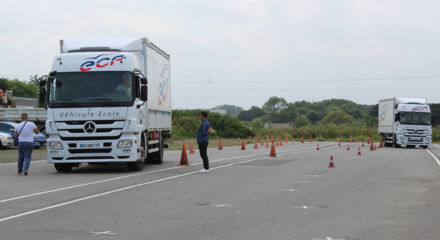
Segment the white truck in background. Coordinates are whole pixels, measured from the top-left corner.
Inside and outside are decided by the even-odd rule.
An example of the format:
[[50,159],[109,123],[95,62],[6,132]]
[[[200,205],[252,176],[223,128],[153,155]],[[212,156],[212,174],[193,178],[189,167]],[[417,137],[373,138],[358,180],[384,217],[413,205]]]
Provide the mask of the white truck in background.
[[124,162],[131,171],[141,170],[145,162],[160,164],[163,160],[163,148],[167,146],[166,141],[171,135],[171,99],[170,56],[162,50],[145,38],[120,38],[116,39],[92,39],[60,40],[60,54],[54,58],[51,72],[47,80],[41,83],[40,96],[40,102],[47,102],[47,119],[46,123],[47,145],[47,158],[49,163],[53,163],[58,172],[67,172],[83,163],[105,163]]
[[432,121],[430,108],[426,99],[412,98],[390,98],[390,99],[379,100],[378,113],[378,133],[382,136],[385,146],[401,147],[403,145],[407,147],[411,147],[418,146],[426,148],[431,144],[432,134],[431,121]]

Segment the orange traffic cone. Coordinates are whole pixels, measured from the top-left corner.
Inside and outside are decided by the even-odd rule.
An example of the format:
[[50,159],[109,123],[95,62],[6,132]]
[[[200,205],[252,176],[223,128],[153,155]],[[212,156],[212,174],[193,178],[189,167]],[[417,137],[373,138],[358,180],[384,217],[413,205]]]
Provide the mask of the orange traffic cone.
[[304,138],[305,137],[301,136],[301,143],[304,143]]
[[189,154],[194,154],[195,153],[194,148],[194,146],[191,142],[189,145],[190,151],[189,149]]
[[254,149],[258,149],[258,143],[256,139],[255,140],[254,145]]
[[341,142],[339,138],[338,139],[338,146],[341,146]]
[[288,143],[288,136],[286,134],[285,139],[285,143]]
[[328,168],[335,168],[335,166],[333,160],[333,156],[330,156],[330,160]]
[[223,150],[223,147],[221,138],[219,138],[218,150]]
[[350,135],[350,143],[352,143],[353,142],[352,135]]
[[280,136],[279,141],[279,145],[282,146],[283,146],[282,139]]
[[270,153],[270,157],[276,157],[276,155],[275,146],[273,142],[272,143]]
[[245,142],[243,139],[241,145],[241,150],[246,150]]
[[319,148],[319,144],[317,144],[317,146],[316,150],[320,151],[318,150],[321,150]]
[[371,140],[370,147],[370,151],[374,151],[374,146],[372,141]]
[[186,147],[185,143],[184,142],[182,149],[181,158],[179,166],[189,166],[188,161],[188,159]]
[[359,146],[357,155],[360,156],[361,156],[361,151]]
[[347,151],[350,151],[350,146],[351,145],[347,144]]

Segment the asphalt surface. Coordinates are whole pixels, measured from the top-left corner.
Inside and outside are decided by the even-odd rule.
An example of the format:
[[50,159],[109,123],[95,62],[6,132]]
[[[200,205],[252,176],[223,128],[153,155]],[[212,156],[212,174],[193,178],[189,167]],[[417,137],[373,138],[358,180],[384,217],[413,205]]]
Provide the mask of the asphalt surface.
[[[429,151],[422,149],[398,149],[386,148],[369,151],[367,147],[361,147],[361,156],[356,155],[360,143],[352,143],[348,152],[346,142],[339,147],[334,143],[320,143],[320,150],[316,151],[316,143],[299,143],[295,142],[277,148],[277,158],[270,158],[268,148],[255,149],[249,144],[245,152],[236,147],[228,147],[221,151],[214,149],[207,150],[211,161],[211,172],[206,174],[198,173],[201,163],[197,153],[189,156],[190,167],[178,167],[181,152],[171,151],[165,153],[165,162],[161,165],[147,165],[142,172],[128,172],[124,166],[83,166],[68,174],[58,174],[52,166],[43,161],[32,162],[29,176],[17,176],[15,163],[0,164],[0,239],[57,239],[272,239],[348,240],[373,239],[427,239],[431,240],[440,239],[440,165],[433,156],[440,156],[440,148],[433,146]],[[336,168],[328,168],[330,155],[333,155]]]

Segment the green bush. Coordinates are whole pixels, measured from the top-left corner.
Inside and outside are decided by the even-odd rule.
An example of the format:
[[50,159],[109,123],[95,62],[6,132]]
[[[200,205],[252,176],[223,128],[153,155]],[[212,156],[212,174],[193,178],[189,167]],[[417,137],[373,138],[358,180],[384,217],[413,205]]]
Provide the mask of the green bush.
[[[208,113],[208,119],[211,123],[212,127],[215,131],[215,133],[211,133],[211,137],[218,137],[229,138],[254,136],[253,131],[235,118],[231,116],[227,115],[223,115],[216,113]],[[173,110],[172,114],[173,134],[173,138],[196,138],[198,129],[200,124],[200,114],[201,110]]]

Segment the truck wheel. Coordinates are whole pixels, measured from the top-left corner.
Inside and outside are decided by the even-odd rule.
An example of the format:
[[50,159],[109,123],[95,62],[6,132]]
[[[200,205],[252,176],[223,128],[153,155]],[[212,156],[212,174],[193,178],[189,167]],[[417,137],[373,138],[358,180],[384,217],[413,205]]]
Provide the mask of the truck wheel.
[[148,154],[147,158],[147,162],[151,164],[162,164],[163,162],[163,153],[164,145],[163,136],[161,135],[159,135],[159,150],[160,151],[149,154]]
[[73,166],[73,164],[63,163],[55,163],[54,166],[57,171],[63,173],[70,172],[72,170]]
[[397,140],[395,135],[393,138],[393,147],[398,148],[402,147],[400,146],[402,145],[397,144]]
[[129,171],[139,171],[143,169],[144,163],[141,159],[134,162],[127,162],[127,167]]

